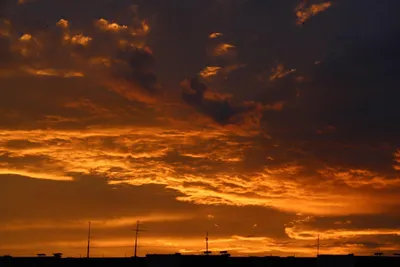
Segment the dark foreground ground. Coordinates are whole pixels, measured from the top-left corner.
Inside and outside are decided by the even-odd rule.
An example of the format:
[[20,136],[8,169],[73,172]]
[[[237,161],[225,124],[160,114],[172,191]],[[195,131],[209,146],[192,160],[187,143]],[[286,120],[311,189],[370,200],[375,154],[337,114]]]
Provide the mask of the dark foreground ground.
[[149,255],[142,258],[92,258],[88,259],[84,258],[55,258],[51,257],[45,258],[0,258],[0,267],[78,267],[82,266],[93,267],[100,267],[104,266],[111,267],[190,267],[204,266],[206,267],[219,266],[242,267],[318,267],[327,266],[331,267],[335,266],[346,267],[372,266],[377,267],[400,267],[400,257],[374,257],[352,256],[348,255],[344,256],[336,256],[324,255],[317,258],[271,257],[238,257],[216,256],[189,256],[167,255]]

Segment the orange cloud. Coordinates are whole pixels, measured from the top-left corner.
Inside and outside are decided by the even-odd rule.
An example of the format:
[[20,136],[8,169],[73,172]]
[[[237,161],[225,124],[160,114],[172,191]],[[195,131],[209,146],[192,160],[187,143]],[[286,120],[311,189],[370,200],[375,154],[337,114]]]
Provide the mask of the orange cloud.
[[398,171],[400,171],[400,149],[398,150],[396,150],[398,151],[394,153],[394,161],[397,163],[394,165],[394,169]]
[[8,20],[3,20],[5,19],[1,20],[0,21],[0,37],[9,37],[10,35],[10,30],[11,22]]
[[3,230],[10,231],[30,230],[37,229],[35,230],[44,229],[81,229],[85,226],[88,221],[91,221],[92,227],[100,230],[105,229],[111,228],[130,227],[136,224],[137,220],[143,223],[165,222],[184,221],[194,218],[194,214],[151,214],[149,215],[131,217],[107,218],[94,220],[89,218],[84,218],[77,221],[69,221],[68,223],[64,223],[56,221],[13,221],[9,223],[4,224],[0,224]]
[[279,102],[269,105],[265,105],[264,108],[266,110],[271,110],[280,111],[284,109],[285,102]]
[[102,18],[95,22],[98,27],[102,30],[104,31],[119,32],[119,31],[128,29],[128,26],[124,25],[120,25],[114,22],[110,22]]
[[[121,25],[104,20],[99,20],[100,26],[115,33],[116,38],[111,38],[106,42],[100,41],[99,32],[92,32],[93,36],[88,36],[83,32],[91,32],[92,29],[74,29],[69,21],[65,19],[61,19],[54,23],[59,29],[40,32],[26,33],[20,36],[16,36],[16,31],[11,32],[7,31],[9,23],[1,23],[0,32],[6,32],[11,51],[10,56],[13,60],[12,66],[0,71],[1,77],[23,76],[27,74],[41,76],[70,78],[75,77],[85,77],[92,83],[105,87],[129,100],[150,103],[157,103],[157,77],[150,67],[154,59],[150,48],[146,46],[145,38],[151,29],[146,21],[140,21],[135,13],[135,18],[130,26]],[[134,57],[144,56],[146,62],[142,61],[138,64],[131,65],[130,62],[139,62]],[[20,55],[25,58],[21,62]],[[124,34],[118,30],[125,30]]]
[[220,37],[224,34],[220,33],[216,32],[217,33],[213,33],[209,35],[209,38],[213,39],[216,38]]
[[[314,217],[307,217],[293,222],[285,228],[285,232],[291,239],[300,240],[316,240],[318,237],[322,240],[335,240],[346,239],[365,236],[370,236],[389,235],[400,236],[400,230],[396,229],[342,229],[344,228],[321,230],[311,229],[311,227],[307,227],[305,223],[312,221]],[[338,224],[342,226],[344,224]]]
[[204,78],[216,75],[221,69],[221,67],[217,66],[207,66],[204,70],[200,72],[200,76],[202,76]]
[[92,38],[88,36],[85,36],[81,34],[80,34],[73,36],[71,39],[71,43],[75,45],[87,46],[92,40]]
[[219,44],[214,50],[214,55],[216,56],[220,56],[226,54],[231,50],[236,48],[235,46],[230,44],[224,43],[223,44]]
[[384,177],[376,173],[367,170],[355,169],[343,169],[327,168],[324,170],[319,171],[323,176],[336,182],[340,181],[346,184],[351,187],[355,188],[359,188],[364,186],[376,188],[377,189],[391,187],[400,187],[400,178],[390,179]]
[[58,175],[55,173],[50,173],[34,171],[32,172],[28,170],[25,169],[27,168],[21,168],[20,170],[11,168],[1,168],[1,164],[0,166],[0,175],[3,174],[7,174],[18,175],[27,177],[35,179],[56,180],[57,181],[73,181],[73,178],[69,176],[64,176],[64,174],[60,174]]
[[116,23],[117,22],[111,22],[103,18],[100,19],[96,21],[95,20],[95,25],[101,30],[107,32],[119,33],[120,32],[125,31],[129,32],[131,36],[135,36],[137,37],[142,36],[146,36],[150,31],[150,27],[147,21],[143,20],[143,21],[134,20],[133,24],[129,26]]
[[134,35],[147,35],[150,31],[150,26],[147,21],[142,21],[140,24],[141,27],[139,29],[132,33]]
[[[25,139],[42,145],[38,148],[13,150],[8,147],[3,149],[9,151],[9,156],[15,159],[27,157],[40,156],[51,160],[45,164],[32,163],[29,169],[24,168],[25,173],[17,172],[31,177],[57,180],[61,177],[68,177],[68,173],[96,174],[108,178],[109,184],[130,184],[134,185],[159,184],[182,193],[177,199],[185,202],[212,205],[255,206],[273,207],[283,211],[322,215],[343,214],[369,214],[378,213],[390,208],[398,202],[395,195],[387,194],[385,198],[375,197],[375,189],[377,194],[382,190],[400,187],[399,179],[392,179],[364,170],[341,170],[329,168],[320,172],[323,179],[303,174],[304,166],[298,164],[278,165],[250,173],[230,172],[230,168],[236,169],[243,161],[244,152],[252,143],[238,143],[231,140],[232,132],[227,128],[211,128],[205,133],[201,128],[188,130],[188,124],[182,124],[181,129],[176,125],[171,128],[173,134],[169,134],[165,126],[159,128],[133,127],[104,128],[90,129],[83,131],[3,131],[0,137],[0,144],[14,140]],[[81,101],[77,103],[70,103],[67,107],[89,109],[91,114],[100,114],[108,111],[91,105],[90,102]],[[2,165],[2,173],[14,173],[22,167],[15,162]],[[66,142],[56,146],[46,145],[52,140],[65,140]],[[110,147],[102,145],[105,138],[112,141],[114,145]],[[305,187],[304,181],[315,181]],[[183,161],[175,161],[173,152],[177,152],[176,158]]]
[[[132,24],[123,25],[105,20],[95,23],[90,19],[89,28],[75,29],[74,21],[61,20],[52,22],[55,30],[31,31],[22,36],[16,35],[17,29],[4,27],[5,42],[0,43],[7,53],[9,42],[12,47],[9,69],[0,71],[4,95],[1,107],[0,156],[0,175],[7,181],[16,181],[16,188],[25,182],[35,190],[42,184],[50,196],[40,196],[40,200],[54,207],[53,199],[64,197],[65,207],[78,207],[78,212],[59,221],[46,220],[29,222],[0,219],[0,229],[17,232],[32,229],[30,237],[61,228],[80,236],[58,237],[57,243],[43,237],[39,247],[47,251],[58,250],[75,255],[85,246],[86,221],[95,213],[87,213],[79,206],[85,202],[71,194],[57,196],[49,187],[63,184],[62,190],[72,184],[86,193],[91,190],[103,198],[90,198],[90,204],[101,208],[101,217],[91,218],[97,230],[94,247],[110,255],[120,256],[132,250],[132,236],[127,236],[137,219],[153,223],[166,222],[183,232],[187,230],[171,224],[193,219],[189,225],[195,229],[200,224],[215,230],[210,240],[213,251],[230,250],[236,255],[249,254],[292,254],[315,255],[315,240],[318,232],[324,242],[323,252],[337,253],[352,249],[356,252],[366,252],[361,243],[337,244],[354,238],[398,236],[398,232],[393,226],[361,229],[355,229],[346,217],[335,218],[331,228],[317,231],[317,227],[289,223],[284,231],[281,223],[278,231],[273,224],[280,219],[271,216],[271,225],[259,222],[252,215],[268,216],[269,210],[293,219],[295,213],[318,216],[364,215],[377,216],[397,209],[400,184],[395,175],[375,170],[375,166],[347,168],[325,166],[324,157],[333,151],[324,147],[303,148],[325,140],[325,136],[316,136],[312,143],[304,139],[286,140],[285,135],[299,136],[291,125],[308,128],[308,123],[290,121],[292,110],[298,107],[297,103],[281,101],[281,92],[273,93],[271,98],[264,97],[265,90],[251,91],[252,81],[236,95],[234,81],[230,81],[233,88],[212,87],[241,66],[231,52],[237,53],[234,45],[223,43],[210,49],[209,66],[196,75],[201,81],[216,82],[208,87],[199,83],[185,87],[185,97],[190,100],[184,103],[178,101],[175,89],[160,92],[153,69],[155,56],[146,45],[146,36],[150,30],[149,23],[137,19],[136,14]],[[128,188],[147,193],[150,198],[172,191],[168,205],[184,209],[205,210],[199,217],[166,211],[147,215],[136,215],[135,205],[123,207],[116,205]],[[183,238],[150,230],[150,234],[141,238],[141,247],[154,246],[145,252],[154,252],[156,247],[165,252],[199,253],[204,249],[203,236],[192,236]],[[295,72],[279,64],[265,78],[273,81]],[[231,229],[227,220],[233,213],[246,222],[246,230]],[[15,246],[11,242],[22,242],[9,237],[11,249],[25,248],[34,251],[40,244],[27,240]],[[385,164],[400,171],[400,150]],[[274,119],[287,130],[282,135],[274,134]],[[249,211],[249,216],[240,216],[234,212],[244,210]],[[322,133],[335,130],[329,126],[318,130]],[[125,215],[113,215],[115,210],[122,208]],[[162,194],[142,188],[157,187]],[[223,34],[213,33],[208,38],[218,38]],[[146,203],[142,201],[139,209],[147,209]],[[392,244],[387,243],[383,248],[397,248]],[[100,194],[102,188],[111,194],[107,195]],[[275,232],[262,233],[271,227]],[[81,76],[83,79],[61,79]],[[13,212],[18,209],[17,203],[12,203],[14,208]],[[219,43],[218,39],[208,41],[214,44]],[[261,96],[255,101],[250,101],[255,96]]]
[[24,42],[31,41],[32,40],[32,36],[29,34],[23,34],[20,38],[20,40]]
[[29,68],[23,68],[24,71],[28,73],[33,75],[46,76],[55,76],[67,78],[78,77],[84,77],[84,73],[75,71],[67,70],[45,69],[35,69],[31,68],[27,67]]
[[274,80],[283,78],[292,73],[296,72],[296,69],[285,70],[285,68],[283,64],[278,64],[278,66],[277,67],[272,69],[271,72],[272,73],[269,78],[269,81],[274,81]]
[[224,76],[225,77],[227,77],[230,73],[235,71],[246,66],[245,64],[235,64],[231,65],[228,65],[224,67],[216,66],[208,66],[198,74],[203,78],[209,78],[220,74]]
[[56,25],[60,27],[65,29],[69,27],[69,23],[68,21],[64,19],[60,19],[57,23]]
[[304,1],[297,6],[295,10],[297,18],[297,24],[300,25],[304,24],[307,20],[316,15],[326,10],[332,6],[332,2],[326,2],[318,4],[314,4],[310,6],[306,7],[306,2]]
[[[43,47],[43,45],[38,38],[35,37],[28,33],[25,33],[18,37],[18,39],[14,40],[11,44],[11,50],[12,52],[16,52],[23,56],[24,57],[28,58],[29,57],[37,57]],[[11,39],[13,39],[12,36],[7,36]]]

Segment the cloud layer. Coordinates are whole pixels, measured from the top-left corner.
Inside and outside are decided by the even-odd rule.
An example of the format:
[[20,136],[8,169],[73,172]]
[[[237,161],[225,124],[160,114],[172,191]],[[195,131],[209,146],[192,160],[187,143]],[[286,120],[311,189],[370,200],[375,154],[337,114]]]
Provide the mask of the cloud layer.
[[[0,254],[32,255],[38,246],[49,253],[58,248],[68,255],[77,256],[84,251],[87,221],[91,220],[96,231],[95,250],[102,254],[122,256],[130,253],[133,224],[140,219],[150,231],[143,236],[141,254],[152,252],[177,252],[197,253],[201,251],[204,232],[210,231],[212,249],[229,251],[237,255],[314,255],[317,235],[323,240],[322,252],[370,254],[378,250],[390,253],[398,250],[400,178],[399,128],[396,117],[400,114],[397,69],[400,21],[395,18],[396,3],[378,7],[371,1],[346,1],[301,3],[293,0],[277,3],[253,0],[225,1],[138,1],[133,7],[129,1],[101,1],[95,6],[87,1],[60,2],[47,0],[32,1],[2,1],[0,11],[0,227],[3,239]],[[379,18],[377,10],[389,10],[390,21]]]

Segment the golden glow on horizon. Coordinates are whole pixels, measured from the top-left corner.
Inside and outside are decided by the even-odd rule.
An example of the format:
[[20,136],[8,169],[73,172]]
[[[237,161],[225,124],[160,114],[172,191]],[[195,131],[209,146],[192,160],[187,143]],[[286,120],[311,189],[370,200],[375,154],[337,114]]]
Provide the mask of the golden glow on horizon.
[[[221,251],[227,251],[235,256],[260,255],[266,255],[270,254],[284,256],[296,254],[296,256],[315,256],[316,250],[314,245],[308,247],[303,239],[300,240],[292,239],[291,242],[284,242],[266,237],[250,237],[235,235],[224,237],[215,236],[211,235],[209,239],[209,250],[218,253]],[[186,254],[201,254],[205,251],[204,236],[192,236],[183,238],[162,236],[158,237],[150,237],[142,235],[140,241],[139,255],[143,256],[151,250],[154,253],[173,253],[178,252]],[[85,238],[74,241],[66,241],[31,243],[26,243],[19,246],[11,245],[7,248],[21,254],[35,247],[41,247],[41,251],[51,254],[54,249],[64,252],[64,256],[72,256],[79,257],[79,254],[85,252],[86,242]],[[132,252],[132,238],[97,238],[92,240],[92,251],[91,255],[94,257],[104,255],[108,257],[120,257],[125,254],[130,255]],[[320,246],[320,254],[342,254],[355,253],[359,255],[370,254],[370,250],[359,243],[343,245],[339,244],[328,246]],[[394,244],[389,245],[383,245],[381,249],[396,251],[399,247]],[[330,239],[323,239],[324,244]],[[316,239],[312,239],[313,245]]]
[[195,218],[195,214],[150,214],[150,215],[131,217],[107,218],[94,220],[89,218],[76,221],[63,222],[55,221],[41,221],[35,222],[15,221],[5,224],[0,224],[1,228],[6,231],[13,231],[30,230],[37,229],[35,230],[46,229],[48,230],[53,229],[82,229],[83,224],[84,225],[90,220],[94,228],[101,229],[130,227],[138,221],[147,223],[164,222],[184,221]]
[[370,236],[389,235],[400,236],[400,229],[366,229],[358,230],[338,229],[321,231],[311,230],[299,230],[288,227],[284,229],[290,238],[300,240],[316,240],[319,234],[321,240],[326,240],[341,239],[358,237],[365,236]]

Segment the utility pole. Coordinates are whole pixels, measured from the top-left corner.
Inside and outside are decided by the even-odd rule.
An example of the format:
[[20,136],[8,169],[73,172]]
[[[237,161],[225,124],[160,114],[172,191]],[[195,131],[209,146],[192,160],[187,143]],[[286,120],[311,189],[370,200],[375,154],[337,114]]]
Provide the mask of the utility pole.
[[87,251],[87,258],[91,257],[90,256],[90,246],[91,230],[91,223],[89,220],[88,227],[88,236]]
[[209,238],[208,236],[208,232],[207,230],[205,238],[206,246],[206,251],[203,253],[206,255],[210,255],[211,253],[211,251],[209,251],[209,245],[208,247],[209,243],[208,245]]
[[206,232],[206,238],[205,236],[206,246],[206,254],[208,254],[208,250],[209,252],[208,247],[208,232]]
[[317,246],[317,258],[319,256],[320,244],[320,236],[318,233]]
[[140,232],[144,231],[145,230],[141,230],[140,227],[140,221],[137,221],[136,226],[135,233],[135,237],[134,252],[134,256],[136,259],[137,255],[138,240],[138,236]]

